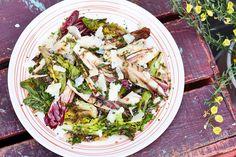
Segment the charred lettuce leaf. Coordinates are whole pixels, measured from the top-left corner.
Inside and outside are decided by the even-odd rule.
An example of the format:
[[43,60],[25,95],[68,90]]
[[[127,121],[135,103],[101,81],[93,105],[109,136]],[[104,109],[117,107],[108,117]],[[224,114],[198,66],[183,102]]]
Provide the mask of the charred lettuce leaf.
[[102,26],[103,26],[103,31],[104,35],[108,38],[118,37],[128,33],[126,29],[122,27],[115,23],[109,23],[105,21],[107,21],[106,17],[105,19],[92,19],[85,17],[83,17],[82,20],[86,27],[93,32],[96,32],[99,27]]
[[58,63],[64,68],[68,71],[68,77],[73,80],[80,76],[81,72],[79,68],[72,64],[62,56],[60,55],[55,55],[55,59],[57,62]]
[[83,17],[82,20],[86,27],[90,30],[94,32],[96,32],[97,29],[101,26],[107,25],[106,24],[106,20],[108,19],[104,18],[106,19],[92,19],[85,17]]
[[28,95],[23,101],[24,104],[30,106],[32,109],[46,113],[48,111],[53,100],[53,99],[50,94],[45,92],[46,88],[47,88],[47,84],[42,81],[39,79],[30,78],[26,80],[21,82],[20,84],[22,88],[26,89],[28,91]]

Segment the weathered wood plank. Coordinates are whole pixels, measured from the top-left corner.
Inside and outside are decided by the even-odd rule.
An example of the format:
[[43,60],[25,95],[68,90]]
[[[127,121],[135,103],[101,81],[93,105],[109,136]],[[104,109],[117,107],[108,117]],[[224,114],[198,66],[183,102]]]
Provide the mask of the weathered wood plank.
[[128,0],[130,1],[137,4],[138,5],[142,7],[147,10],[159,19],[162,19],[172,16],[177,14],[173,12],[172,9],[170,2],[167,0]]
[[[235,123],[234,122],[229,113],[224,102],[220,107],[219,113],[224,116],[224,123],[220,125],[223,129],[222,134],[218,136],[214,135],[211,131],[211,129],[206,130],[202,129],[206,119],[202,117],[203,110],[206,110],[206,106],[204,104],[204,99],[208,98],[212,90],[213,90],[211,86],[206,86],[186,93],[185,92],[182,104],[178,113],[174,120],[170,126],[160,138],[159,138],[148,147],[131,156],[134,157],[139,157],[143,156],[148,157],[157,156],[155,157],[172,156],[193,156],[195,157],[215,155],[220,153],[224,153],[231,150],[235,149],[236,136],[236,126],[231,124]],[[41,152],[54,156],[51,152],[42,147],[33,140],[31,140],[22,143],[4,148],[0,150],[0,154],[4,155],[8,155],[13,157],[20,153],[20,154],[29,156],[32,155],[36,157],[41,156],[40,153]]]
[[41,12],[50,6],[60,1],[61,0],[41,0],[40,2],[36,2],[28,0],[1,0],[0,3],[0,31],[1,29],[0,38],[0,63],[1,63],[9,59],[15,44],[17,40],[21,33],[25,28],[33,19],[35,17]]
[[29,140],[19,143],[6,147],[0,149],[0,156],[5,157],[39,157],[60,157],[54,153],[49,151],[45,148],[39,144],[39,143],[32,139],[33,140]]
[[[223,153],[226,150],[230,150],[235,148],[235,142],[228,141],[227,139],[236,135],[236,126],[232,125],[234,121],[228,111],[225,102],[220,107],[219,113],[224,117],[224,122],[220,125],[223,129],[222,134],[218,136],[213,134],[210,129],[204,130],[203,126],[206,120],[202,115],[204,110],[206,110],[206,106],[204,104],[204,100],[210,96],[212,90],[213,90],[211,86],[206,86],[201,88],[185,93],[183,99],[182,104],[178,113],[174,120],[170,126],[160,138],[159,138],[148,147],[133,155],[133,157],[146,156],[144,157],[159,156],[161,157],[166,156],[203,156],[203,155],[207,156],[219,153]],[[220,147],[214,147],[214,143],[220,143],[221,140],[226,142]],[[212,144],[214,149],[208,149]],[[230,144],[224,144],[228,142]]]
[[172,21],[165,24],[167,28],[171,33],[176,41],[179,48],[183,50],[182,55],[184,65],[185,73],[185,81],[187,84],[190,83],[205,79],[212,78],[213,74],[212,66],[215,66],[215,73],[218,73],[218,70],[214,61],[210,50],[207,45],[204,41],[197,33],[194,29],[189,27],[185,21],[181,20],[175,20],[177,21]]
[[[0,2],[0,28],[1,32],[0,39],[0,63],[1,63],[9,59],[15,44],[17,40],[21,33],[24,29],[33,19],[35,17],[41,12],[52,5],[56,3],[62,1],[60,0],[40,0],[36,2],[29,0],[19,0],[17,1],[13,0],[9,0],[3,1],[5,0],[1,1]],[[171,8],[167,1],[163,0],[130,0],[133,2],[143,7],[159,18],[164,18],[164,17],[172,15]],[[20,25],[15,25],[18,24]]]
[[0,89],[0,128],[0,140],[5,138],[19,134],[25,132],[25,130],[21,124],[16,116],[10,101],[7,84],[7,69],[3,69],[5,70],[0,70],[0,84],[1,82]]

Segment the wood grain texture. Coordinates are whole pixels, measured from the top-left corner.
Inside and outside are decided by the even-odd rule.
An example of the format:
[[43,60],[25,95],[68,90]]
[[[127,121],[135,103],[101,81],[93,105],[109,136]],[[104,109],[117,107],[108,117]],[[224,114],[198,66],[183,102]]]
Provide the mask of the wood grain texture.
[[0,63],[7,61],[9,59],[15,44],[17,40],[21,33],[25,28],[34,18],[35,17],[46,8],[60,1],[61,0],[40,0],[38,3],[34,4],[33,1],[29,0],[0,0],[0,31],[1,29],[0,38]]
[[39,144],[39,143],[32,139],[33,140],[29,140],[19,143],[0,149],[0,156],[5,157],[59,157],[58,155],[54,154],[55,153],[49,151],[45,148]]
[[[222,152],[228,151],[235,148],[235,142],[228,141],[229,137],[234,137],[236,134],[236,126],[232,125],[234,121],[228,111],[225,102],[220,107],[219,113],[224,117],[224,124],[216,124],[223,128],[222,134],[218,136],[213,134],[210,128],[206,130],[203,127],[206,121],[206,119],[202,117],[203,111],[207,109],[204,104],[204,100],[210,96],[213,90],[211,86],[206,86],[201,88],[185,93],[183,99],[182,104],[178,113],[174,120],[170,126],[160,138],[159,138],[148,147],[131,156],[134,157],[139,157],[143,156],[147,157],[158,156],[162,157],[175,156],[190,156],[197,157],[215,155]],[[225,141],[224,143],[220,144],[221,141]],[[216,142],[218,144],[216,147]]]
[[177,21],[172,21],[165,24],[167,28],[171,33],[175,40],[179,48],[182,49],[182,56],[184,65],[185,73],[185,81],[187,84],[190,83],[205,79],[211,78],[213,75],[213,71],[212,66],[214,66],[215,72],[216,73],[218,73],[218,70],[211,54],[211,52],[204,40],[200,37],[194,29],[189,27],[185,21],[181,20],[175,20]]
[[10,101],[7,84],[7,69],[3,69],[5,70],[0,70],[0,84],[1,82],[0,89],[0,128],[0,140],[11,136],[14,136],[21,133],[25,132],[25,130],[21,124],[16,116]]
[[169,1],[170,0],[128,0],[142,7],[147,10],[159,19],[162,19],[167,18],[171,16],[175,15],[177,14],[172,11],[172,7]]
[[[210,156],[215,155],[220,153],[224,153],[235,149],[236,136],[236,126],[231,124],[235,123],[234,122],[226,108],[226,104],[224,102],[220,107],[219,113],[224,116],[224,123],[220,125],[223,129],[222,135],[218,136],[214,135],[211,131],[211,129],[203,130],[203,126],[206,120],[202,115],[203,111],[206,110],[206,106],[204,104],[204,99],[208,98],[213,90],[211,86],[206,86],[186,93],[185,92],[182,104],[178,113],[174,120],[170,126],[161,137],[160,137],[148,147],[131,156],[134,157],[154,157],[185,156],[191,156],[195,157]],[[38,144],[34,140],[30,140],[25,142],[4,148],[0,149],[0,154],[8,156],[16,157],[18,153],[23,155],[28,156],[32,155],[36,157],[41,157],[40,154],[42,152],[51,156],[57,156],[44,148]]]
[[[41,12],[52,5],[56,3],[62,1],[60,0],[41,0],[37,1],[33,0],[0,0],[0,28],[1,32],[0,39],[0,63],[7,61],[9,59],[15,44],[17,40],[21,33],[30,22]],[[167,1],[163,0],[130,0],[133,2],[143,7],[159,18],[163,18],[167,16],[169,16],[173,14],[171,10],[171,8]],[[20,25],[20,27],[15,27],[16,23]]]

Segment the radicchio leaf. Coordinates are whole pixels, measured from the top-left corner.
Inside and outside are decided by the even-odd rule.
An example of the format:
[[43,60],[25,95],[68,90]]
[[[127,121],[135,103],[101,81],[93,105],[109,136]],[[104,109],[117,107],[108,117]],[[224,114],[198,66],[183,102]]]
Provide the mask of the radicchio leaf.
[[65,104],[61,102],[61,100],[60,98],[57,102],[53,102],[48,112],[45,116],[44,119],[46,126],[48,126],[52,129],[55,129],[58,125],[62,125],[64,121],[64,116],[67,108],[66,108]]
[[63,124],[64,120],[65,113],[67,109],[66,104],[71,103],[73,100],[75,94],[67,85],[64,91],[61,95],[59,100],[55,102],[55,101],[52,103],[49,110],[45,116],[44,119],[46,126],[48,126],[52,129],[55,129],[59,124],[59,126]]

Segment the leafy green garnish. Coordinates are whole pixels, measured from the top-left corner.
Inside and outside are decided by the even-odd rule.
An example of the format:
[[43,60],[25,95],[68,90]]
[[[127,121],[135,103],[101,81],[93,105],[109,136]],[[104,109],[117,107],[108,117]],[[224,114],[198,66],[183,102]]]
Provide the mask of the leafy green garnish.
[[69,72],[68,73],[69,78],[73,80],[80,76],[81,72],[80,69],[72,64],[62,56],[60,55],[55,55],[55,56],[57,63],[58,63]]
[[153,120],[153,115],[150,113],[146,113],[146,114],[141,122],[131,122],[117,121],[111,124],[106,120],[106,116],[101,116],[103,117],[93,119],[88,117],[84,118],[81,119],[78,123],[74,125],[72,130],[67,130],[70,135],[71,133],[71,137],[69,140],[72,144],[79,143],[89,137],[93,136],[98,137],[98,132],[101,131],[103,137],[107,137],[113,135],[124,135],[128,137],[132,140],[133,140],[137,131],[142,131],[144,128],[145,124],[147,124],[152,118]]
[[21,87],[27,90],[28,91],[28,95],[23,101],[24,104],[29,106],[35,110],[40,111],[45,113],[48,111],[51,104],[53,100],[53,99],[50,94],[45,92],[46,88],[47,88],[47,84],[42,81],[39,79],[30,78],[30,79],[25,80],[20,83]]
[[127,30],[124,28],[115,23],[109,23],[105,21],[108,19],[92,19],[84,17],[83,16],[82,20],[86,27],[90,30],[94,32],[96,32],[99,27],[102,26],[103,26],[103,34],[107,37],[113,37],[111,38],[121,36],[125,34],[127,34]]
[[82,20],[86,27],[90,30],[94,32],[101,26],[104,26],[106,23],[107,18],[106,20],[106,18],[102,19],[92,19],[85,17],[83,17]]
[[140,101],[138,107],[139,105],[139,110],[143,111],[144,113],[147,107],[148,103],[152,96],[151,92],[147,91],[143,91],[145,92],[142,94],[142,97]]

